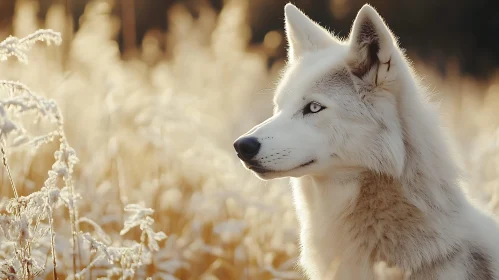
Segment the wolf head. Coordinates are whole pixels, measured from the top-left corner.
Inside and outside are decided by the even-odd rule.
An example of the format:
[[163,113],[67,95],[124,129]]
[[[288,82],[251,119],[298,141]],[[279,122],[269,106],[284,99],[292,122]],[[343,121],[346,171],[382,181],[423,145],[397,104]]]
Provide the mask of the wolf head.
[[340,40],[314,22],[292,4],[286,4],[285,9],[285,24],[288,43],[288,63],[275,94],[273,116],[255,127],[235,141],[234,146],[239,157],[247,167],[263,179],[283,177],[299,177],[307,175],[327,175],[336,170],[351,169],[367,169],[399,177],[402,171],[405,157],[403,130],[399,113],[400,94],[408,82],[413,84],[410,68],[393,35],[377,12],[369,5],[363,6],[356,17],[348,39]]

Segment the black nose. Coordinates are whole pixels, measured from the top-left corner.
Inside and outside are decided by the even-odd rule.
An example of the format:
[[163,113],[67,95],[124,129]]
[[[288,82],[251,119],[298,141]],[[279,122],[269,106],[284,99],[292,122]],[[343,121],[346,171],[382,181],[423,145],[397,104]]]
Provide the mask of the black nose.
[[259,151],[261,145],[257,138],[253,137],[243,137],[234,142],[234,147],[239,156],[242,160],[247,161],[251,160]]

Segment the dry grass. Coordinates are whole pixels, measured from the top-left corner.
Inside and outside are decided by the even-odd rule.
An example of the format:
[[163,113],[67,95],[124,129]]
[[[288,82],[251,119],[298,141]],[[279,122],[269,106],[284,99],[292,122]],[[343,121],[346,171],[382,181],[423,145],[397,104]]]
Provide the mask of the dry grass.
[[[121,23],[109,15],[110,8],[106,1],[93,1],[86,9],[81,28],[64,48],[36,46],[28,53],[29,64],[25,65],[13,59],[0,64],[1,80],[20,80],[42,96],[56,101],[64,119],[63,131],[35,150],[26,145],[13,148],[12,139],[6,142],[8,164],[19,196],[26,197],[42,189],[54,162],[53,152],[62,149],[65,154],[69,146],[59,146],[59,136],[63,135],[80,160],[67,180],[57,179],[51,186],[61,188],[63,202],[46,201],[50,213],[39,222],[47,229],[41,237],[30,245],[28,254],[40,265],[40,278],[52,279],[54,271],[51,259],[54,254],[59,279],[81,275],[81,279],[93,279],[116,273],[112,278],[143,279],[147,276],[156,279],[300,279],[301,275],[295,267],[298,251],[295,215],[286,180],[263,183],[244,170],[232,152],[233,139],[271,114],[272,87],[281,64],[267,71],[265,53],[269,46],[248,50],[248,27],[243,15],[246,8],[243,1],[229,1],[219,15],[206,8],[195,21],[180,5],[170,12],[171,29],[166,36],[168,54],[161,53],[157,37],[152,34],[144,40],[141,52],[126,61],[121,60],[116,42],[112,40]],[[444,117],[449,128],[457,138],[456,152],[460,153],[470,184],[470,194],[496,210],[499,202],[499,135],[494,113],[499,104],[499,78],[485,84],[452,73],[444,80],[423,64],[416,64],[419,71],[440,95]],[[17,7],[13,35],[23,37],[40,28],[64,31],[64,8],[52,6],[45,23],[34,21],[35,8],[25,1]],[[30,139],[55,131],[49,120],[32,125],[33,116],[29,114],[19,117]],[[16,217],[16,211],[8,212],[14,196],[7,171],[4,167],[0,190],[4,199],[0,206],[1,213]],[[5,236],[0,234],[0,262],[16,255],[15,250],[5,244]],[[8,98],[10,90],[2,90],[2,98]],[[52,247],[50,231],[53,227],[55,235]],[[69,164],[67,157],[55,161]],[[157,251],[154,245],[155,236],[159,241]],[[37,223],[36,214],[28,223]],[[161,241],[161,230],[168,237]]]

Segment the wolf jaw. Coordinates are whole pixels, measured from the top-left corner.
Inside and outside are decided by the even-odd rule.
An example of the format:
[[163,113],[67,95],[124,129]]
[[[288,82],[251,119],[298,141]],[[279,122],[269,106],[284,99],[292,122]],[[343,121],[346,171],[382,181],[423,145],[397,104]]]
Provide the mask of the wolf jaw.
[[458,172],[447,149],[438,121],[436,110],[425,100],[411,68],[392,33],[375,10],[369,4],[362,7],[355,20],[348,40],[339,40],[310,19],[293,5],[287,4],[285,8],[286,30],[289,46],[287,67],[276,91],[274,115],[239,138],[234,145],[242,161],[262,179],[292,177],[293,193],[300,227],[301,263],[305,273],[311,279],[332,279],[332,263],[339,264],[335,272],[336,279],[373,279],[373,264],[382,261],[412,274],[411,279],[499,279],[499,242],[493,242],[499,235],[497,224],[491,217],[471,205],[458,186]]

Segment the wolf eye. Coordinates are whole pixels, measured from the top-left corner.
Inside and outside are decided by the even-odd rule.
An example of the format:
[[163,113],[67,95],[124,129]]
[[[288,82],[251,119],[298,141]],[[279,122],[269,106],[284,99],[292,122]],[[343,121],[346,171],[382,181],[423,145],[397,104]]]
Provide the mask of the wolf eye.
[[310,102],[310,103],[306,105],[303,111],[303,114],[317,113],[322,110],[326,108],[325,107],[318,103],[314,101],[315,102]]

